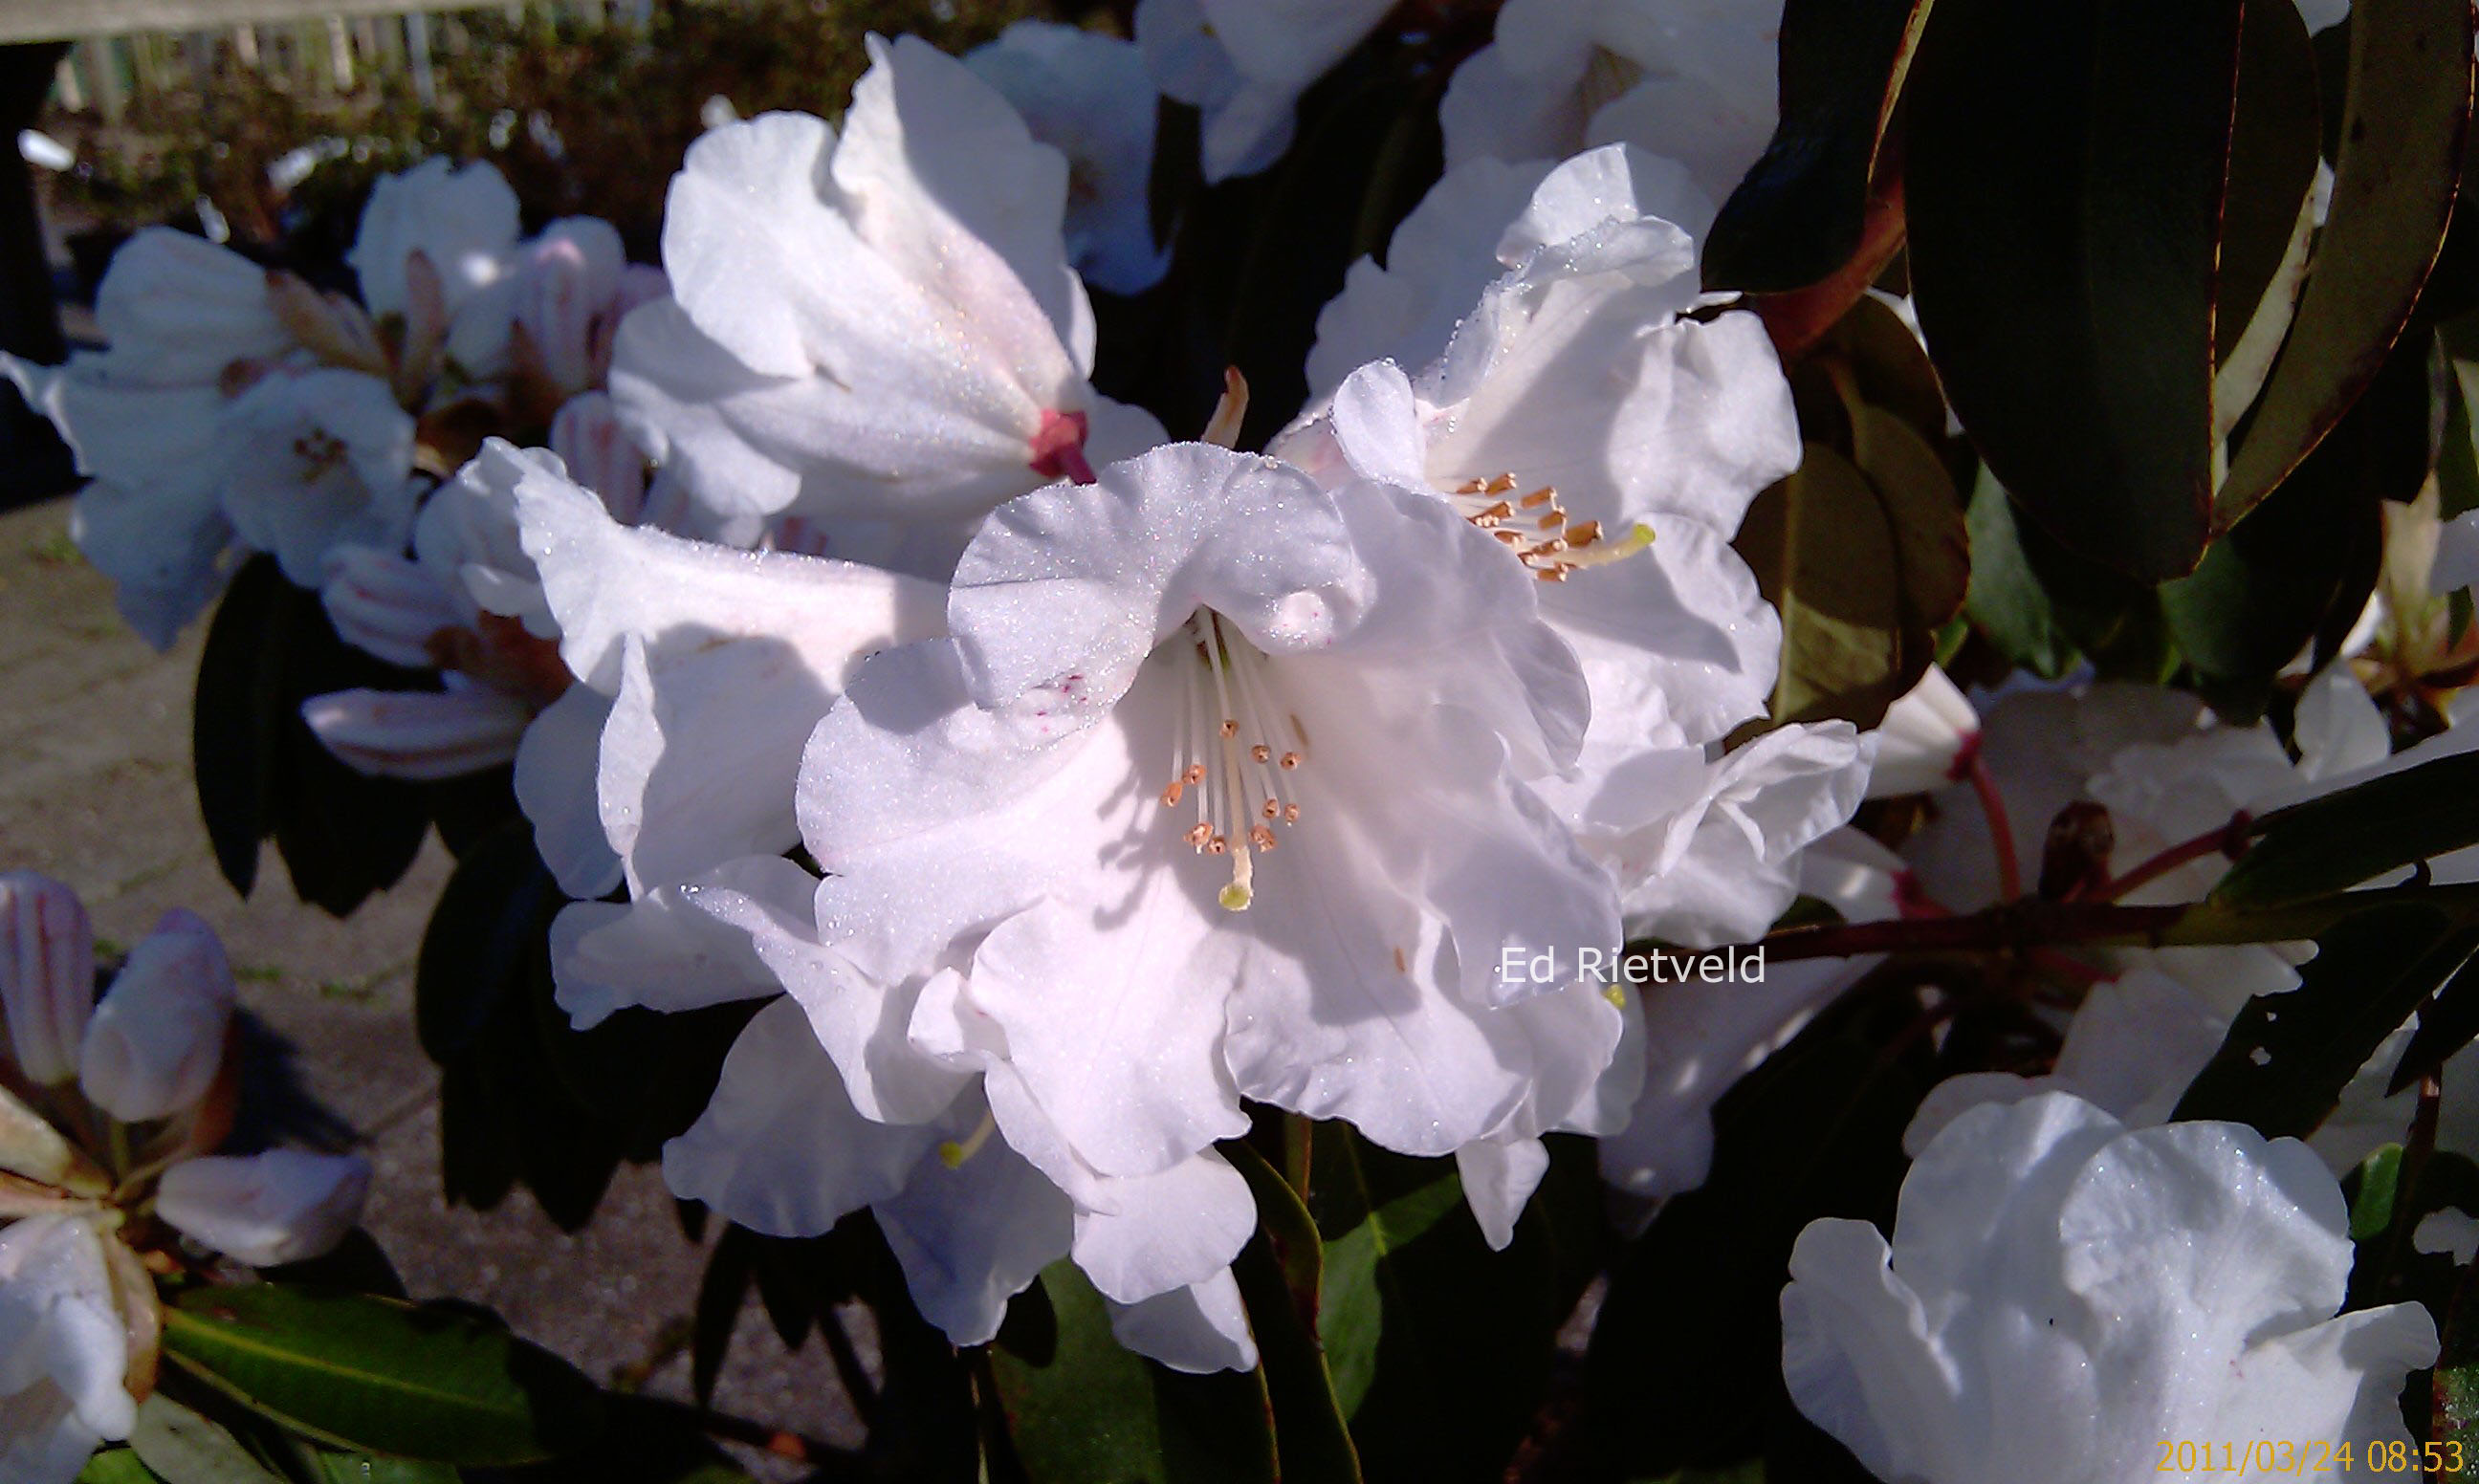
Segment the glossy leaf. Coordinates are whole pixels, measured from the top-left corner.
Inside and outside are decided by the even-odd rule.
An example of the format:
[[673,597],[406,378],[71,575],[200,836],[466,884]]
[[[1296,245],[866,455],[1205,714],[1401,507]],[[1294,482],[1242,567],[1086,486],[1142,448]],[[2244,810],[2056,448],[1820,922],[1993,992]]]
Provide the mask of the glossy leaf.
[[2479,964],[2466,963],[2440,986],[2429,1000],[2419,1007],[2417,1024],[2388,1082],[2388,1095],[2398,1093],[2423,1078],[2438,1074],[2456,1052],[2479,1038]]
[[[1070,1261],[1064,1259],[1045,1269],[1035,1290],[1018,1297],[1019,1307],[1038,1294],[1052,1323],[1011,1327],[989,1353],[1015,1452],[1031,1484],[1271,1484],[1276,1472],[1270,1406],[1261,1371],[1186,1375],[1152,1363],[1120,1346],[1111,1331],[1107,1304]],[[1047,1344],[1026,1343],[1030,1333]]]
[[196,678],[192,729],[193,770],[201,813],[222,876],[245,898],[254,886],[262,839],[272,830],[283,727],[281,636],[271,622],[280,590],[287,586],[272,557],[260,555],[243,564],[227,586],[210,623]]
[[274,1421],[338,1446],[460,1464],[520,1463],[548,1458],[591,1439],[600,1424],[601,1397],[593,1384],[567,1364],[473,1315],[362,1295],[324,1293],[271,1284],[193,1290],[165,1312],[165,1353],[183,1368]]
[[2269,1137],[2305,1137],[2330,1113],[2352,1076],[2431,992],[2479,949],[2479,927],[2457,921],[2433,905],[2413,903],[2372,909],[2339,923],[2319,937],[2317,955],[2301,968],[2297,989],[2250,1001],[2236,1017],[2219,1050],[2185,1092],[2172,1116],[2177,1119],[2225,1119],[2249,1123]]
[[2214,269],[2242,8],[2233,0],[2172,6],[2127,0],[2074,6],[2025,6],[2013,0],[1939,0],[1921,41],[1908,85],[1907,202],[1912,292],[1929,345],[1955,411],[1994,473],[2032,516],[2071,549],[2151,581],[2190,571],[2205,548],[2211,489]]
[[2049,679],[2063,676],[2077,658],[2073,643],[2060,628],[2049,600],[2025,552],[2007,494],[1983,468],[1973,490],[1966,517],[1972,562],[1966,599],[1967,617],[2006,661]]
[[2331,203],[2295,320],[2214,499],[2215,526],[2227,529],[2277,487],[2338,422],[2376,375],[2412,315],[2443,241],[2461,173],[2470,105],[2473,43],[2471,9],[2464,0],[2391,0],[2389,4],[2353,6],[2347,85]]
[[129,1441],[133,1453],[147,1471],[176,1484],[284,1484],[283,1476],[263,1466],[243,1444],[221,1425],[158,1392],[141,1405]]
[[2211,893],[2211,903],[2234,908],[2260,908],[2302,901],[2350,888],[2394,870],[2479,843],[2479,753],[2438,757],[2261,817],[2250,827],[2257,838]]
[[76,1476],[76,1484],[163,1484],[161,1477],[148,1469],[133,1448],[126,1447],[106,1448],[94,1454]]
[[1551,1341],[1573,1303],[1539,1218],[1528,1213],[1508,1250],[1491,1252],[1463,1199],[1461,1184],[1448,1161],[1408,1159],[1369,1145],[1344,1124],[1320,1123],[1315,1129],[1308,1206],[1324,1244],[1317,1330],[1365,1474],[1370,1479],[1495,1480],[1503,1474],[1547,1383]]
[[1871,180],[1894,100],[1930,0],[1788,0],[1781,13],[1779,58],[1780,119],[1766,150],[1724,205],[1703,249],[1706,287],[1774,294],[1817,283],[1847,262],[1860,245]]
[[1357,1454],[1316,1326],[1322,1271],[1321,1243],[1309,1213],[1290,1185],[1242,1140],[1233,1140],[1219,1146],[1250,1185],[1260,1215],[1260,1228],[1234,1265],[1259,1351],[1273,1419],[1280,1477],[1291,1484],[1356,1484],[1363,1478]]
[[1905,611],[1895,538],[1876,490],[1860,471],[1829,448],[1810,443],[1799,472],[1761,494],[1750,508],[1734,545],[1755,572],[1764,595],[1782,616],[1782,658],[1771,710],[1776,723],[1842,717],[1868,728],[1904,690]]

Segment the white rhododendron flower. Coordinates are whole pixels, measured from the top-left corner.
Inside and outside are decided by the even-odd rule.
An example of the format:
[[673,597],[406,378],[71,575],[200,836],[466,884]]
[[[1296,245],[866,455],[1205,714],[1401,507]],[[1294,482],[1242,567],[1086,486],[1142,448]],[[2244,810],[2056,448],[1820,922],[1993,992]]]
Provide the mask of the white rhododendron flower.
[[1565,157],[1588,146],[1623,141],[1682,163],[1704,192],[1717,202],[1727,198],[1769,141],[1776,121],[1776,63],[1781,0],[1508,0],[1497,15],[1494,40],[1460,65],[1440,108],[1448,168],[1484,155],[1511,161]]
[[1876,732],[1878,746],[1867,792],[1872,799],[1932,791],[1955,781],[1957,763],[1966,763],[1979,743],[1980,717],[1967,699],[1940,668],[1932,665],[1913,688],[1890,706]]
[[1013,105],[1035,139],[1061,151],[1069,166],[1063,232],[1068,259],[1089,284],[1112,294],[1137,294],[1159,281],[1169,268],[1169,250],[1154,241],[1149,199],[1157,106],[1141,52],[1130,42],[1084,28],[1022,19],[963,58],[965,64]]
[[2396,1398],[2406,1373],[2436,1358],[2437,1328],[2416,1303],[2340,1314],[2352,1260],[2344,1201],[2333,1179],[2307,1147],[2232,1123],[2182,1123],[2133,1131],[2080,1099],[2055,1094],[1967,1114],[1929,1146],[1904,1179],[1892,1244],[1862,1220],[1820,1219],[1800,1236],[1782,1299],[1784,1372],[1793,1401],[1883,1480],[1956,1484],[1987,1477],[1994,1458],[2006,1477],[2061,1483],[2155,1477],[2202,1480],[2225,1471],[2157,1471],[2160,1439],[2211,1440],[2245,1452],[2260,1441],[2314,1439],[2338,1446],[2406,1440]]
[[857,86],[841,132],[812,116],[779,112],[710,132],[694,143],[670,193],[662,246],[676,299],[640,310],[620,338],[612,388],[624,409],[652,426],[662,462],[682,462],[698,497],[720,507],[824,520],[968,521],[1011,496],[1161,439],[1150,415],[1096,396],[1087,384],[1095,328],[1083,286],[1065,261],[1061,233],[1069,168],[1059,151],[1034,141],[1006,100],[960,64],[909,36],[890,44],[872,38],[873,67]]
[[55,1214],[24,1218],[0,1229],[0,1477],[19,1484],[70,1484],[101,1443],[128,1438],[136,1419],[136,1401],[124,1383],[129,1362],[123,1318],[114,1289],[103,1237],[84,1215]]
[[300,372],[273,371],[241,394],[224,412],[221,435],[233,444],[233,467],[223,493],[224,511],[246,546],[275,554],[288,579],[300,587],[318,587],[328,552],[347,544],[392,549],[405,541],[418,509],[420,491],[413,474],[416,421],[399,406],[386,382],[361,372],[322,368]]
[[1307,368],[1313,396],[1328,397],[1352,371],[1374,360],[1392,360],[1406,368],[1424,368],[1444,354],[1458,326],[1493,283],[1543,246],[1570,242],[1611,221],[1654,217],[1674,224],[1697,243],[1710,225],[1716,207],[1675,164],[1622,143],[1584,152],[1561,164],[1544,160],[1510,164],[1485,155],[1447,172],[1394,229],[1382,267],[1369,257],[1351,264],[1342,291],[1320,311]]
[[1329,494],[1288,466],[1203,446],[1177,446],[1111,468],[1096,486],[1061,485],[1005,505],[966,552],[947,612],[954,637],[871,659],[811,740],[801,781],[802,836],[829,876],[817,892],[818,965],[787,977],[850,1082],[862,1080],[889,1036],[932,1035],[910,1004],[941,965],[967,973],[953,1010],[965,1031],[999,1043],[1035,1106],[1082,1160],[1108,1175],[1152,1175],[1245,1128],[1240,1096],[1353,1121],[1389,1147],[1435,1155],[1501,1132],[1542,1085],[1607,1064],[1620,1017],[1593,989],[1527,980],[1520,959],[1617,940],[1614,889],[1519,779],[1514,759],[1572,756],[1585,699],[1572,658],[1533,615],[1532,580],[1492,542],[1433,499],[1366,482]]
[[1361,475],[1429,490],[1505,545],[1507,557],[1539,576],[1542,614],[1580,659],[1591,689],[1591,721],[1575,764],[1537,782],[1544,796],[1618,878],[1631,929],[1682,942],[1708,943],[1757,936],[1792,901],[1799,851],[1849,818],[1867,778],[1867,747],[1847,723],[1786,729],[1726,759],[1706,755],[1736,725],[1765,712],[1776,674],[1779,622],[1729,543],[1754,496],[1797,466],[1801,447],[1788,386],[1756,317],[1734,312],[1706,322],[1683,317],[1704,303],[1686,233],[1633,207],[1638,182],[1660,178],[1656,161],[1612,148],[1552,171],[1506,241],[1531,243],[1456,331],[1443,357],[1414,380],[1382,361],[1352,373],[1322,412],[1275,446],[1330,479]]
[[519,201],[496,167],[479,162],[459,167],[445,158],[431,158],[403,172],[382,177],[373,187],[346,259],[357,274],[364,303],[373,317],[408,314],[418,291],[406,265],[419,252],[433,269],[448,318],[500,279],[509,269],[520,233]]
[[1294,106],[1300,94],[1363,40],[1393,7],[1393,0],[1140,0],[1136,15],[1136,36],[1156,85],[1163,94],[1203,111],[1202,168],[1209,183],[1264,170],[1290,148],[1295,128]]

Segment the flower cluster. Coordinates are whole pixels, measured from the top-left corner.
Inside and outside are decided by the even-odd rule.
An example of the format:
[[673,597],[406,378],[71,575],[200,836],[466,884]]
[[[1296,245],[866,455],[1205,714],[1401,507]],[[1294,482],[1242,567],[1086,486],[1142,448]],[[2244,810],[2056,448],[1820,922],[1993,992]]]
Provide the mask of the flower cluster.
[[207,1251],[257,1267],[299,1262],[330,1250],[355,1223],[371,1173],[361,1158],[281,1148],[245,1156],[215,1154],[232,1129],[239,1085],[228,1050],[236,986],[220,942],[202,919],[176,908],[133,948],[98,1000],[94,941],[83,904],[65,884],[30,872],[0,874],[0,1012],[5,1012],[5,1054],[0,1059],[0,1474],[34,1484],[66,1484],[101,1442],[129,1437],[138,1404],[153,1388],[161,1325],[154,1276],[181,1271]]

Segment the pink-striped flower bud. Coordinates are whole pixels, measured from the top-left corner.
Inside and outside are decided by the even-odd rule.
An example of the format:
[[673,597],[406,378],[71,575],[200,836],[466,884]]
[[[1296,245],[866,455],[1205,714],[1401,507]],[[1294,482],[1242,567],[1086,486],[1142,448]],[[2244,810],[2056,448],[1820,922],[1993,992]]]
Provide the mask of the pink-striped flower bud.
[[646,456],[622,423],[610,397],[601,392],[584,392],[568,399],[555,416],[549,431],[549,446],[565,465],[570,478],[600,495],[613,518],[624,525],[637,525],[644,509],[648,476]]
[[355,690],[314,697],[301,707],[304,720],[331,754],[358,772],[422,781],[456,777],[513,760],[531,712],[524,699],[489,686],[472,685],[441,692]]
[[168,1117],[197,1104],[214,1086],[237,990],[222,945],[207,923],[187,909],[167,910],[153,933],[140,942],[95,1010],[85,1035],[80,1085],[89,1100],[123,1123]]
[[4,1011],[10,1056],[26,1079],[38,1086],[58,1085],[77,1075],[81,1043],[93,1007],[93,942],[87,912],[67,884],[32,871],[0,874],[0,1011]]
[[475,615],[462,593],[451,592],[432,570],[396,554],[371,547],[347,546],[328,552],[321,601],[341,638],[390,664],[425,669],[436,662],[429,641],[439,630],[469,626]]
[[544,371],[558,389],[571,394],[598,385],[606,367],[613,311],[621,289],[626,255],[617,230],[596,217],[571,217],[553,223],[526,248],[519,269],[516,317],[541,357]]

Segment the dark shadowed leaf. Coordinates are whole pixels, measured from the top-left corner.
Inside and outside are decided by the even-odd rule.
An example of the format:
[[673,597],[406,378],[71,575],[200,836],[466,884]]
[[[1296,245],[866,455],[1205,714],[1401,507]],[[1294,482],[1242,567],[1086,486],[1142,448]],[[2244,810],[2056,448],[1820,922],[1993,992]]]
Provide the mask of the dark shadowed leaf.
[[272,557],[260,555],[243,564],[225,590],[210,624],[196,680],[193,724],[193,770],[202,816],[221,872],[238,892],[247,897],[254,883],[261,842],[273,828],[275,783],[287,716],[282,709],[282,635],[272,623],[278,590],[287,586]]
[[1982,467],[1966,512],[1972,562],[1965,608],[1971,621],[2007,661],[2049,678],[2059,678],[2071,667],[2076,656],[2073,643],[2059,628],[2048,598],[2026,556],[2007,494]]
[[1055,1323],[1045,1354],[1011,1349],[1006,1333],[990,1354],[1015,1453],[1031,1484],[1253,1484],[1277,1478],[1270,1410],[1262,1371],[1187,1375],[1169,1370],[1122,1347],[1112,1334],[1107,1305],[1071,1261],[1062,1259],[1045,1270],[1038,1282]]
[[159,1393],[141,1405],[129,1442],[136,1456],[149,1471],[176,1484],[285,1484],[282,1475],[265,1467],[233,1434],[215,1421]]
[[1910,48],[1930,10],[1930,0],[1788,0],[1781,14],[1779,57],[1780,121],[1766,150],[1725,203],[1709,235],[1703,256],[1704,282],[1711,288],[1773,294],[1815,284],[1842,266],[1859,246],[1871,177]]
[[2216,526],[2227,528],[2266,497],[2335,426],[2375,377],[2413,312],[2443,240],[2461,172],[2471,89],[2472,18],[2466,0],[2400,0],[2381,7],[2353,7],[2348,79],[2330,209],[2290,332],[2233,456],[2212,509]]
[[2220,1049],[2185,1092],[2172,1116],[2179,1119],[2226,1119],[2249,1123],[2269,1137],[2305,1136],[2318,1126],[2337,1104],[2343,1087],[2380,1045],[2479,945],[2479,930],[2430,905],[2414,903],[2372,909],[2343,921],[2320,936],[2317,955],[2301,968],[2296,990],[2251,1000],[2236,1018]]
[[1907,82],[1907,198],[1911,285],[1930,348],[1955,410],[1996,475],[2032,517],[2070,548],[2151,581],[2188,572],[2205,549],[2211,488],[2214,264],[2239,35],[2236,0],[2169,6],[2127,0],[2066,7],[2019,5],[2013,0],[1938,0]]
[[1896,542],[1878,494],[1861,471],[1828,448],[1810,443],[1798,472],[1756,498],[1733,544],[1754,571],[1765,597],[1782,615],[1782,657],[1772,708],[1776,723],[1841,717],[1872,727],[1904,690],[1905,616]]
[[354,1294],[326,1293],[270,1284],[192,1291],[165,1312],[166,1357],[264,1416],[333,1446],[455,1463],[520,1463],[550,1457],[591,1439],[601,1422],[601,1398],[590,1381],[559,1359],[464,1311],[451,1311]]
[[1219,1146],[1248,1182],[1260,1212],[1260,1228],[1233,1266],[1256,1341],[1273,1419],[1280,1477],[1291,1484],[1357,1484],[1362,1477],[1358,1459],[1315,1325],[1321,1268],[1321,1244],[1310,1215],[1291,1188],[1245,1141],[1234,1139]]
[[2441,756],[2264,815],[2251,826],[2257,839],[2211,893],[2212,903],[2235,908],[2258,908],[2296,902],[2351,888],[2388,872],[2479,843],[2479,753]]

